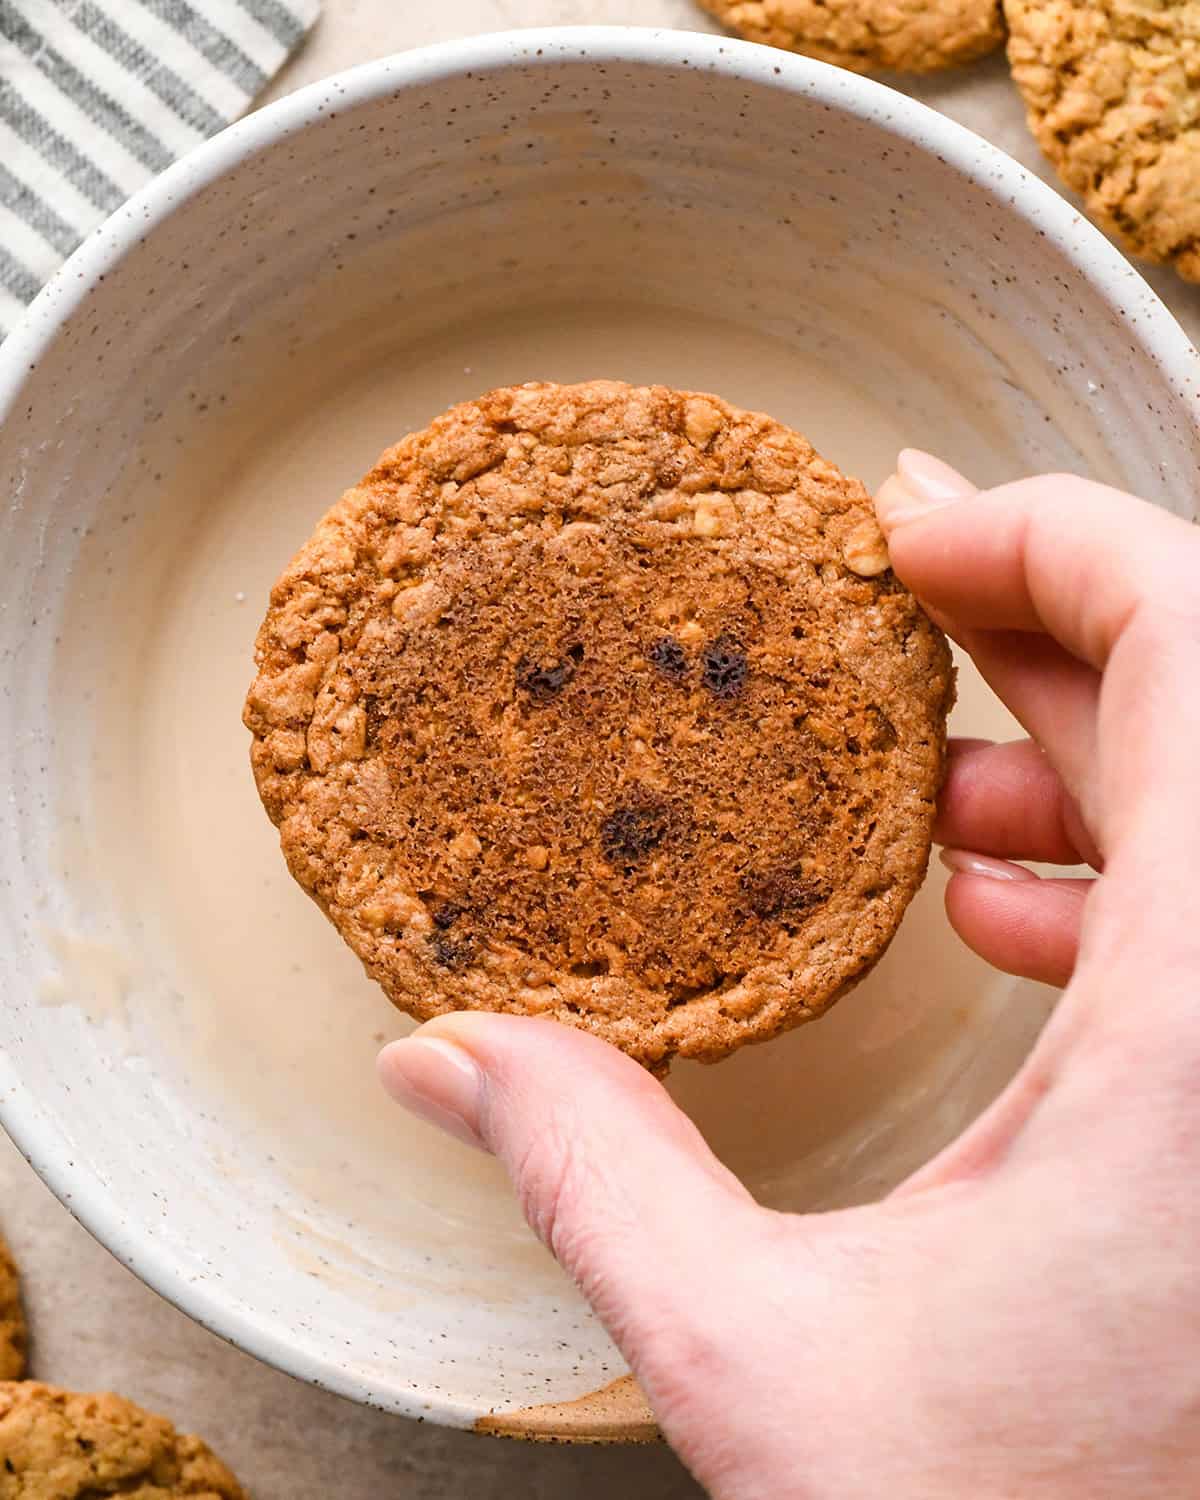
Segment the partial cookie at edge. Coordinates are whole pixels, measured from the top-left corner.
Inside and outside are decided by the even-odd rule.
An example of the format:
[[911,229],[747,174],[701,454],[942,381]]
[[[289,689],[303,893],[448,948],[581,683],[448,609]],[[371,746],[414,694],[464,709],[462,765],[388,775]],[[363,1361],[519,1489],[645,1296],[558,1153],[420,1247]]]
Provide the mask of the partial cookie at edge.
[[1119,0],[1006,0],[1011,73],[1023,96],[1031,130],[1067,185],[1082,195],[1090,212],[1136,256],[1173,266],[1186,279],[1200,282],[1200,0],[1164,5],[1132,5]]
[[19,1278],[16,1266],[5,1240],[0,1236],[0,1380],[19,1380],[25,1373],[27,1342],[27,1329],[21,1301]]
[[109,1393],[75,1394],[34,1381],[0,1383],[0,1500],[94,1500],[103,1495],[137,1494],[138,1500],[250,1500],[235,1477],[198,1437],[179,1433],[167,1419],[145,1411],[121,1397]]
[[800,53],[853,71],[927,73],[971,62],[998,48],[1004,37],[999,0],[813,0],[700,0],[701,5],[729,28],[749,40]]

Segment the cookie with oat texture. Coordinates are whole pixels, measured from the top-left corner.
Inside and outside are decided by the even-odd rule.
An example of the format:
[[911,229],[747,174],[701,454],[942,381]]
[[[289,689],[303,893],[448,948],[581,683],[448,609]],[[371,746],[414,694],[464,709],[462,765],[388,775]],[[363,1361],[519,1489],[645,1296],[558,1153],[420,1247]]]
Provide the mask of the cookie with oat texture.
[[677,1055],[712,1060],[820,1014],[879,960],[925,872],[953,673],[945,640],[892,572],[868,494],[784,425],[706,394],[601,381],[501,389],[455,408],[397,445],[324,518],[276,583],[257,643],[257,673],[245,706],[255,779],[291,869],[395,1003],[419,1019],[465,1007],[546,1016],[595,1033],[659,1072]]
[[998,47],[1004,36],[999,0],[868,0],[699,0],[722,24],[749,40],[796,52],[857,72],[892,71],[924,74],[973,61]]
[[21,1301],[18,1271],[8,1246],[0,1236],[0,1380],[19,1380],[25,1373],[27,1330]]
[[1082,196],[1090,212],[1137,257],[1172,265],[1187,280],[1200,282],[1200,0],[1167,4],[1130,0],[1006,0],[1011,73],[1025,100],[1030,128],[1066,184]]
[[170,1422],[112,1394],[75,1394],[34,1381],[0,1383],[0,1500],[99,1500],[112,1495],[134,1500],[248,1500],[248,1496],[226,1466],[196,1437],[178,1433]]

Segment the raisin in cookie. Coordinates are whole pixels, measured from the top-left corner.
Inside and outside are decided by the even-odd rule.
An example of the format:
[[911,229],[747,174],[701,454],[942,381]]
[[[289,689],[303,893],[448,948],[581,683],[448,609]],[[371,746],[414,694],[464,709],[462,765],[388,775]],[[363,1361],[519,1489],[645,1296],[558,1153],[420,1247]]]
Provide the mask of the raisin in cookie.
[[857,72],[887,71],[926,73],[971,61],[995,49],[1004,37],[999,0],[856,0],[699,0],[702,5],[728,27],[747,39],[798,52]]
[[1025,99],[1031,130],[1067,185],[1082,195],[1091,214],[1117,234],[1132,253],[1152,261],[1172,263],[1184,278],[1200,282],[1200,0],[1006,0],[1011,72]]
[[861,978],[885,949],[926,868],[953,676],[945,641],[892,573],[868,494],[781,424],[705,395],[599,382],[506,388],[455,408],[395,447],[331,510],[276,584],[257,642],[258,673],[245,705],[255,778],[291,869],[396,1004],[418,1018],[466,1007],[548,1016],[597,1034],[659,1071],[677,1054],[711,1060],[817,1015]]
[[6,1244],[0,1237],[0,1381],[17,1380],[24,1375],[27,1340],[26,1326],[21,1303],[18,1271]]
[[171,1423],[111,1394],[79,1395],[35,1382],[0,1383],[0,1500],[99,1500],[110,1495],[139,1500],[249,1500],[235,1478],[198,1438],[177,1433]]

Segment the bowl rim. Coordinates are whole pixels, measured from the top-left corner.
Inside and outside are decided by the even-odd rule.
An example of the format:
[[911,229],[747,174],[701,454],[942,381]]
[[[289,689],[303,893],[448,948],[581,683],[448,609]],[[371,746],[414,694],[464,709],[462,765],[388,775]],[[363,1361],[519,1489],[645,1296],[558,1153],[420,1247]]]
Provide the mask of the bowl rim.
[[[1200,358],[1176,320],[1135,268],[1079,210],[1005,152],[932,108],[874,80],[803,57],[720,35],[635,26],[558,26],[493,32],[446,41],[373,60],[309,84],[251,113],[203,143],[156,177],[91,233],[44,287],[0,348],[0,426],[14,412],[24,384],[73,312],[82,305],[104,276],[157,226],[237,164],[324,119],[331,103],[346,109],[464,74],[583,62],[718,72],[754,85],[807,96],[939,159],[1043,234],[1127,325],[1130,337],[1144,349],[1182,402],[1195,397]],[[228,1306],[218,1280],[190,1280],[168,1248],[121,1223],[109,1192],[74,1165],[56,1121],[44,1117],[31,1088],[24,1087],[0,1051],[0,1121],[30,1165],[85,1229],[151,1288],[207,1329],[270,1365],[337,1394],[399,1414],[467,1428],[491,1410],[484,1404],[454,1400],[438,1389],[401,1386],[383,1392],[326,1356],[295,1346],[288,1332]],[[537,1435],[587,1440],[589,1423],[568,1420]],[[646,1435],[633,1419],[604,1433],[617,1441]]]

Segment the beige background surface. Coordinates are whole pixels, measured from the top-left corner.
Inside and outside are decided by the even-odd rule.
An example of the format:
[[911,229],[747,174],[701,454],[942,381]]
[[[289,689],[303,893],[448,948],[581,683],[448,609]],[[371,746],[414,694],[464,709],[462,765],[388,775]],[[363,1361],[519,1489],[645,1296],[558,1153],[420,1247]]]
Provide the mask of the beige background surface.
[[[0,1135],[0,1218],[24,1269],[34,1336],[34,1371],[41,1378],[80,1388],[113,1387],[207,1436],[261,1500],[430,1500],[434,1497],[577,1497],[586,1500],[635,1494],[641,1500],[671,1500],[700,1493],[666,1449],[581,1449],[526,1447],[423,1426],[361,1409],[296,1383],[229,1348],[159,1300],[97,1246],[52,1198],[5,1139]],[[428,7],[415,0],[325,0],[325,15],[312,39],[271,91],[274,96],[338,69],[392,51],[477,31],[523,25],[602,22],[716,29],[688,0],[445,0]],[[999,60],[918,87],[919,95],[1037,169],[1045,169],[1023,125],[1020,107]],[[1195,339],[1200,335],[1200,289],[1183,287],[1169,272],[1151,277]]]

